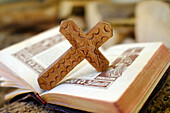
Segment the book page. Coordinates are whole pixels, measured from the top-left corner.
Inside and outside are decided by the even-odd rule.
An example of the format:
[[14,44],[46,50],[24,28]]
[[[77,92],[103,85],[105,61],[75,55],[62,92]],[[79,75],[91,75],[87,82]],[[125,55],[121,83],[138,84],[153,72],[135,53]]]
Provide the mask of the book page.
[[[115,101],[121,97],[121,96],[135,79],[140,72],[141,72],[143,68],[148,62],[156,51],[162,44],[163,43],[147,43],[143,44],[131,44],[114,46],[105,51],[104,54],[109,60],[110,61],[110,65],[109,69],[105,72],[101,73],[97,72],[89,63],[74,73],[69,76],[67,81],[66,81],[49,91],[43,92],[42,97],[44,97],[43,95],[54,94],[55,94],[68,95],[76,97],[88,98],[90,99],[101,100],[111,102]],[[44,98],[45,100],[48,98]]]
[[[38,84],[37,79],[40,73],[42,72],[48,67],[56,60],[65,52],[71,47],[71,45],[59,31],[59,27],[56,27],[31,38],[19,43],[9,47],[0,51],[0,68],[4,71],[9,74],[5,74],[1,73],[0,74],[7,77],[11,77],[9,82],[8,84],[6,79],[6,83],[2,83],[5,85],[9,84],[11,87],[11,82],[16,82],[17,78],[19,82],[17,84],[19,83],[25,86],[21,86],[19,87],[24,87],[37,92],[40,93],[44,91],[40,89],[40,88]],[[84,60],[69,73],[68,76],[72,73],[73,73],[80,68],[87,62]],[[102,52],[102,48],[98,48],[101,50]],[[65,80],[63,78],[63,80],[61,82]],[[15,84],[17,83],[12,83]]]
[[36,91],[40,93],[42,91],[39,87],[37,80],[38,77],[41,72],[43,71],[51,64],[62,55],[65,51],[71,47],[71,44],[66,40],[64,36],[59,33],[59,27],[56,27],[31,38],[0,51],[0,64],[1,69],[8,71],[8,73],[9,73],[17,77],[18,78],[23,79],[27,85],[30,85],[30,90]]

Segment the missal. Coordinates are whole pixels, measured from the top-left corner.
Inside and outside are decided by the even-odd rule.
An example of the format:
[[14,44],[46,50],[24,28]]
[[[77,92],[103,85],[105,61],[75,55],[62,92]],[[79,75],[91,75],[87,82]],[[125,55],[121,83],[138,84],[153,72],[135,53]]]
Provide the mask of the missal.
[[85,59],[72,70],[68,73],[66,77],[59,82],[55,87],[48,91],[42,90],[39,86],[37,80],[40,74],[47,68],[67,50],[72,46],[59,31],[59,26],[49,30],[28,39],[19,43],[15,44],[0,51],[0,80],[4,82],[0,83],[2,87],[14,87],[18,89],[6,95],[4,99],[11,99],[16,96],[21,94],[34,92],[34,93],[38,94],[41,99],[47,103],[58,105],[85,111],[92,112],[105,113],[103,112],[111,113],[116,112],[120,113],[133,112],[138,112],[141,108],[160,80],[170,65],[170,53],[162,42],[144,43],[129,44],[125,44],[115,45],[106,49],[102,49],[102,45],[99,49],[102,53],[109,61],[109,67],[106,71],[102,72],[97,72],[94,67],[89,64]]

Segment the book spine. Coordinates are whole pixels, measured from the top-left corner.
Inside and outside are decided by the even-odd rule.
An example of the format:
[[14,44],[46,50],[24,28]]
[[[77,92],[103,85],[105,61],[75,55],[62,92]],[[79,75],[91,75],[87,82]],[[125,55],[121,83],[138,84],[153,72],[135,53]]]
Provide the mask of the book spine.
[[40,97],[38,93],[34,93],[33,98],[34,98],[39,101],[39,102],[45,106],[47,105],[47,102],[46,102]]

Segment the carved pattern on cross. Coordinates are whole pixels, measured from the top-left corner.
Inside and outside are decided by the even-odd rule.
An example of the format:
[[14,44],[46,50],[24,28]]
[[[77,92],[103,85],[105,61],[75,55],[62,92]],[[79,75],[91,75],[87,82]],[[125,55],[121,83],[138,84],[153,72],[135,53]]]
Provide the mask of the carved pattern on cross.
[[62,22],[60,26],[60,31],[70,43],[73,46],[70,48],[58,59],[39,76],[38,81],[40,88],[41,88],[45,90],[49,90],[56,86],[56,84],[62,80],[70,71],[82,61],[85,59],[99,72],[107,70],[109,63],[109,62],[105,57],[98,49],[98,48],[112,36],[112,28],[110,24],[104,22],[100,22],[97,24],[90,30],[85,34],[72,20],[66,20]]

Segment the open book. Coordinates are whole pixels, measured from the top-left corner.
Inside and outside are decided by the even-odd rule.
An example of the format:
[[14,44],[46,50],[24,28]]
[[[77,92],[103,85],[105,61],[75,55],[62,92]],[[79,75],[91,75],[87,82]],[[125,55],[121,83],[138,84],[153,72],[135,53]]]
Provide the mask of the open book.
[[142,106],[145,102],[163,75],[170,65],[170,53],[163,43],[160,42],[156,43],[144,43],[134,44],[118,45],[111,47],[106,50],[101,50],[102,52],[110,62],[110,66],[106,72],[99,73],[85,60],[82,62],[65,77],[56,87],[49,91],[45,91],[39,88],[37,80],[38,76],[42,72],[52,63],[66,51],[71,45],[59,32],[59,27],[57,27],[52,29],[31,38],[7,48],[0,51],[0,78],[2,82],[1,86],[13,87],[17,87],[18,89],[10,94],[6,95],[6,100],[20,94],[28,92],[34,92],[38,93],[41,98],[48,103],[65,106],[67,107],[93,112],[102,112],[100,113],[108,112],[132,112],[139,111]]

